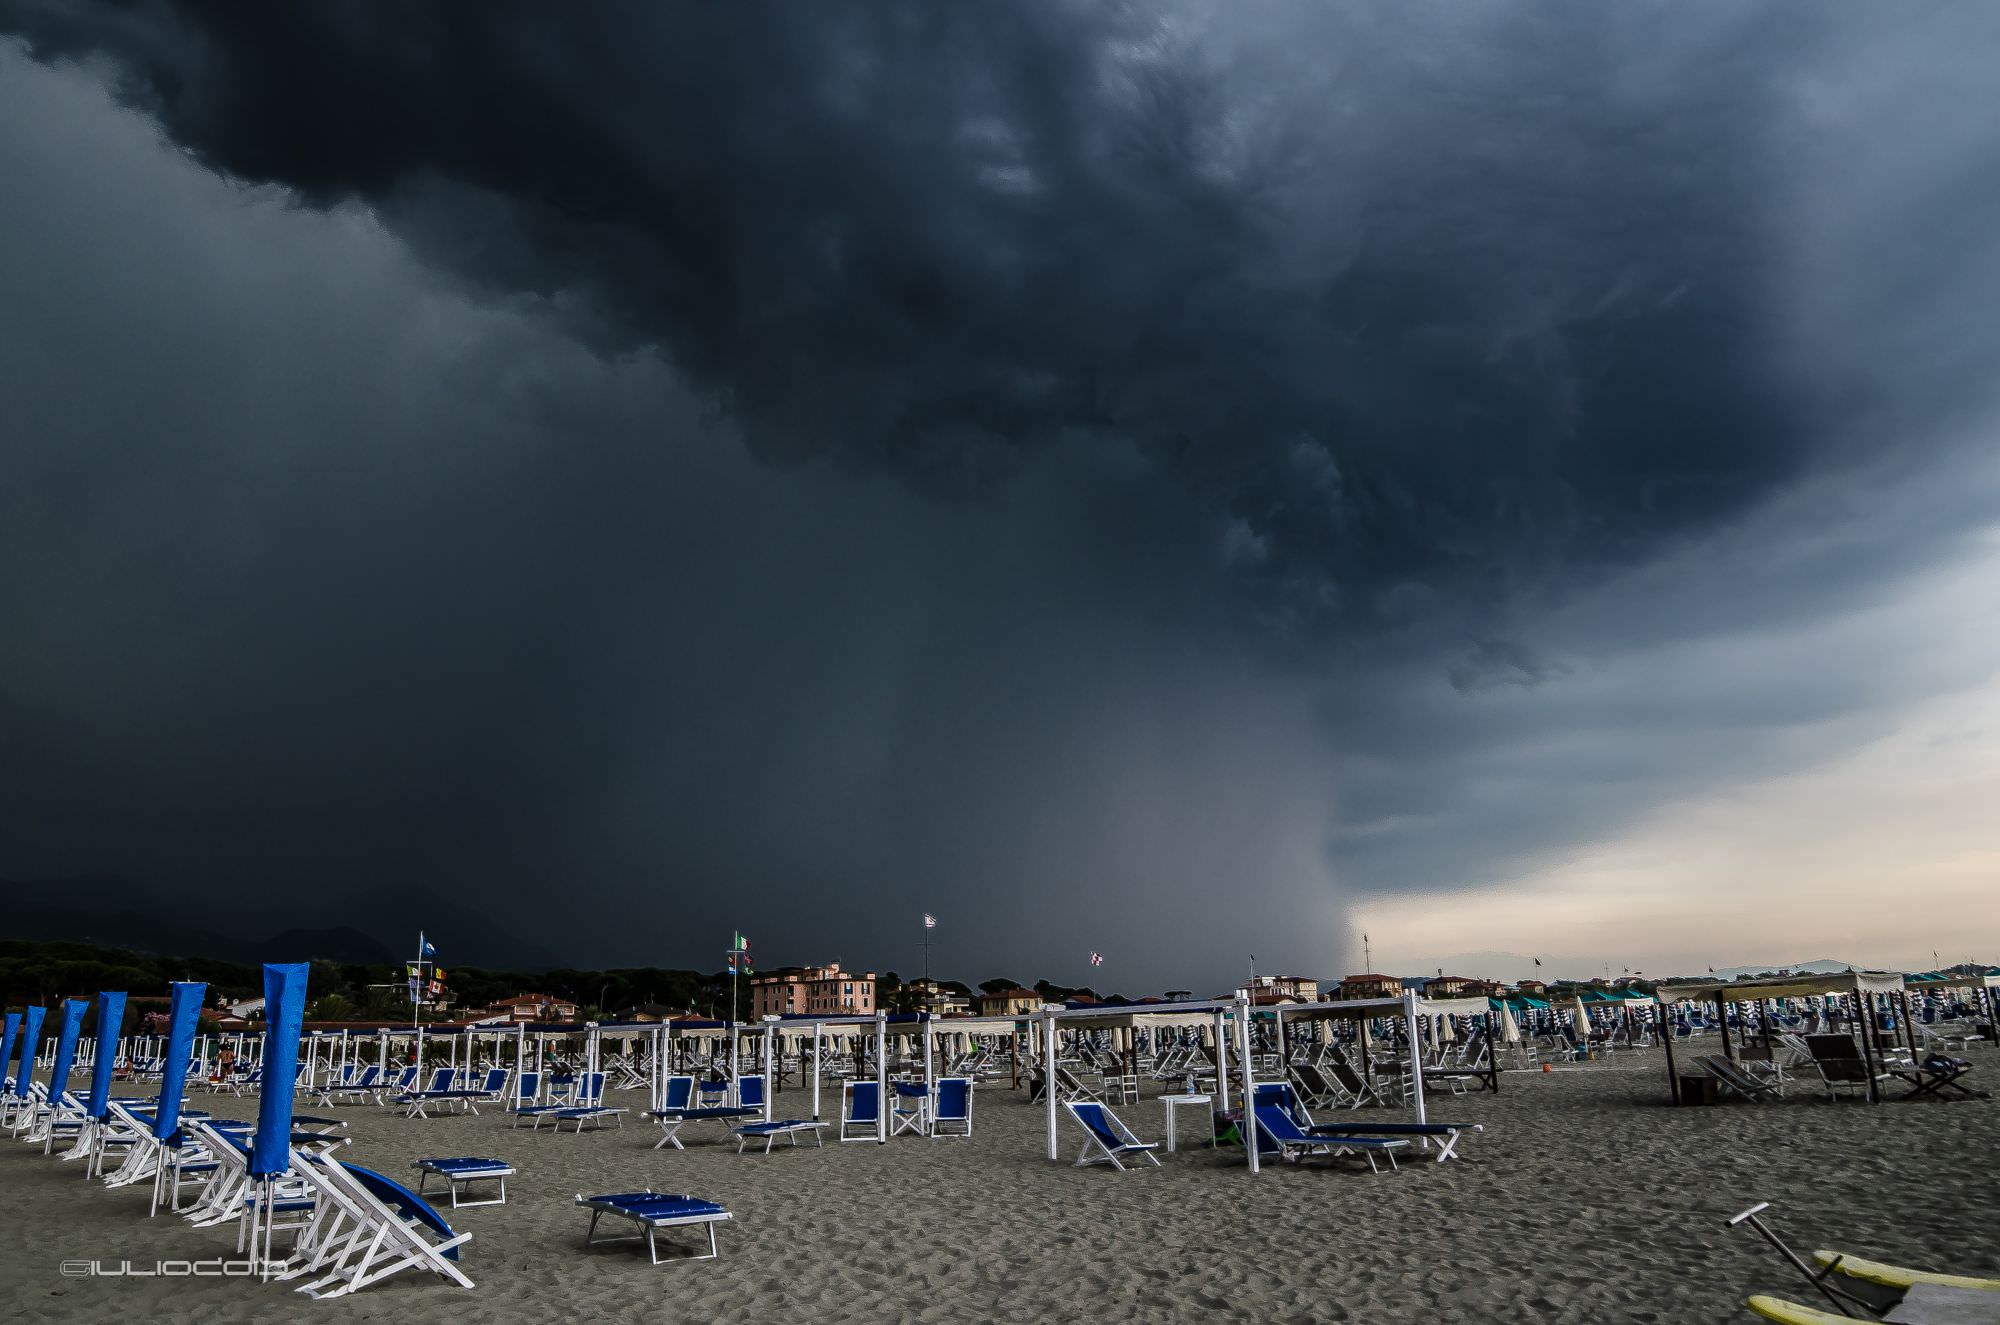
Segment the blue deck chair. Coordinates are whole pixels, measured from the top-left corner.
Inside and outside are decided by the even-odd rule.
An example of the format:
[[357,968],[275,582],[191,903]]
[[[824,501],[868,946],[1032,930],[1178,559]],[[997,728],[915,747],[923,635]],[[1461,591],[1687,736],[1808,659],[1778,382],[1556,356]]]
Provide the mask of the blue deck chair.
[[1356,1136],[1413,1137],[1424,1143],[1426,1150],[1435,1149],[1438,1163],[1455,1157],[1456,1145],[1465,1133],[1484,1131],[1480,1124],[1392,1122],[1367,1122],[1363,1123],[1311,1123],[1305,1129],[1309,1134],[1335,1137]]
[[1312,1155],[1335,1156],[1357,1154],[1366,1159],[1372,1171],[1379,1172],[1378,1155],[1386,1157],[1393,1172],[1397,1167],[1394,1151],[1410,1145],[1408,1138],[1343,1134],[1327,1135],[1306,1132],[1282,1106],[1275,1104],[1257,1104],[1253,1108],[1260,1144],[1268,1138],[1283,1158],[1295,1161]]
[[1085,1141],[1074,1166],[1079,1168],[1107,1162],[1121,1172],[1125,1171],[1124,1158],[1141,1157],[1156,1167],[1160,1162],[1154,1152],[1158,1143],[1142,1143],[1106,1105],[1093,1101],[1068,1101],[1062,1106],[1085,1131]]
[[938,1080],[935,1106],[930,1134],[933,1139],[946,1136],[970,1138],[972,1132],[972,1112],[974,1093],[974,1081],[966,1077],[948,1077]]
[[736,1101],[739,1106],[762,1110],[765,1102],[765,1078],[759,1075],[739,1077],[736,1083]]
[[653,1148],[658,1149],[670,1146],[677,1149],[686,1149],[676,1134],[686,1120],[685,1115],[692,1106],[694,1080],[691,1075],[675,1075],[667,1077],[661,1108],[648,1111],[647,1115],[661,1126],[663,1135]]
[[928,1134],[930,1121],[930,1100],[925,1084],[918,1081],[897,1081],[892,1084],[894,1103],[890,1132],[892,1136],[907,1131],[915,1131],[921,1134]]
[[579,1077],[571,1105],[557,1108],[543,1115],[560,1131],[564,1123],[574,1124],[579,1135],[587,1126],[595,1129],[609,1122],[621,1127],[625,1109],[606,1106],[603,1101],[606,1077],[605,1072],[592,1072]]
[[478,1084],[445,1091],[438,1097],[445,1101],[456,1104],[476,1116],[478,1112],[477,1104],[481,1102],[491,1103],[504,1102],[509,1071],[503,1067],[488,1068],[483,1078]]
[[459,1250],[472,1234],[456,1233],[429,1201],[384,1174],[324,1157],[294,1155],[293,1166],[306,1173],[330,1205],[329,1229],[314,1239],[309,1253],[289,1265],[282,1278],[320,1274],[297,1290],[317,1299],[345,1295],[407,1268],[424,1268],[468,1289],[474,1285],[458,1266]]
[[415,1065],[400,1069],[393,1078],[379,1088],[375,1094],[378,1105],[386,1105],[394,1099],[416,1088],[419,1070]]
[[[838,1140],[843,1141],[876,1141],[881,1114],[881,1097],[878,1083],[873,1081],[846,1082],[842,1089],[842,1113]],[[851,1129],[866,1129],[864,1134],[849,1135]]]
[[404,1107],[409,1118],[427,1117],[426,1105],[450,1100],[458,1094],[455,1088],[457,1074],[454,1068],[443,1067],[433,1070],[426,1086],[420,1090],[406,1090],[396,1098],[395,1103]]
[[358,1073],[351,1073],[337,1086],[331,1085],[317,1093],[322,1107],[332,1107],[341,1101],[364,1102],[375,1095],[382,1079],[382,1067],[376,1063],[363,1066]]
[[[552,1094],[552,1103],[518,1107],[513,1110],[516,1127],[525,1118],[538,1130],[541,1119],[547,1119],[559,1123],[564,1120],[577,1122],[579,1132],[586,1121],[599,1121],[595,1115],[601,1113],[605,1074],[597,1072],[570,1079],[565,1095]],[[564,1083],[558,1082],[552,1084],[552,1091]],[[609,1111],[622,1114],[623,1110]]]
[[694,1078],[690,1075],[675,1075],[666,1078],[662,1107],[655,1113],[681,1113],[693,1106]]

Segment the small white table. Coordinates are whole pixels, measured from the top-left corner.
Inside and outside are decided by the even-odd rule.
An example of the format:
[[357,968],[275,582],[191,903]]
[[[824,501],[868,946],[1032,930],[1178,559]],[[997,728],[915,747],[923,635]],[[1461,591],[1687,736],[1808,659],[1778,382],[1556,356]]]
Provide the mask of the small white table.
[[[1165,1109],[1166,1132],[1166,1148],[1169,1153],[1176,1151],[1176,1125],[1175,1114],[1179,1106],[1209,1106],[1213,1097],[1203,1094],[1160,1095],[1159,1101]],[[1208,1129],[1210,1146],[1215,1146],[1212,1120]]]

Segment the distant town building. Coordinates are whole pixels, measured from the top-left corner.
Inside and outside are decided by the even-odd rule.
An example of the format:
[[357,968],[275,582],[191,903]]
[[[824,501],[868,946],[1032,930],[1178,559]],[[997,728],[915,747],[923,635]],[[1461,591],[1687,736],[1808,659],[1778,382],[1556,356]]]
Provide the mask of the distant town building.
[[979,1015],[999,1017],[1019,1017],[1033,1014],[1040,1008],[1044,1000],[1041,995],[1032,990],[1016,987],[978,995],[975,1001]]
[[903,987],[906,1004],[911,1010],[926,1012],[934,1016],[951,1016],[968,1014],[972,1008],[972,999],[945,986],[942,982],[925,976],[907,982]]
[[1341,1000],[1353,1000],[1400,997],[1404,991],[1402,981],[1395,977],[1378,974],[1357,974],[1344,977],[1332,997]]
[[1262,975],[1254,978],[1248,986],[1251,1002],[1261,1005],[1291,1002],[1313,1002],[1319,999],[1319,981],[1313,978],[1281,975]]
[[486,1010],[488,1018],[498,1018],[511,1023],[570,1022],[576,1019],[581,1009],[572,1001],[539,993],[521,993],[492,1003]]
[[1518,983],[1517,989],[1520,994],[1539,998],[1544,996],[1546,992],[1546,983],[1537,979],[1524,979]]
[[844,972],[837,962],[823,967],[790,967],[750,978],[752,1016],[814,1015],[818,1016],[871,1015],[876,1011],[876,973]]

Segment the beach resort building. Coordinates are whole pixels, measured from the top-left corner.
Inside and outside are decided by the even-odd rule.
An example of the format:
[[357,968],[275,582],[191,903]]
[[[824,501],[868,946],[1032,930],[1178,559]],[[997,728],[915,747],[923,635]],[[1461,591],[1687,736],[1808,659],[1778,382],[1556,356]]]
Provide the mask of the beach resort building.
[[1042,996],[1034,991],[1015,987],[978,995],[975,1001],[980,1016],[1013,1017],[1030,1015],[1039,1009],[1043,1001]]
[[925,976],[905,983],[903,1004],[908,1010],[921,1011],[938,1017],[970,1014],[972,1007],[971,998],[950,988],[940,981]]
[[876,973],[844,972],[837,962],[821,967],[789,967],[750,978],[753,1017],[796,1015],[872,1015],[876,1009]]
[[538,993],[521,993],[495,1002],[486,1009],[487,1017],[501,1019],[510,1023],[573,1022],[579,1014],[579,1006],[572,1001]]
[[1396,977],[1378,974],[1357,974],[1345,976],[1331,995],[1332,999],[1345,1000],[1389,998],[1400,997],[1404,991],[1402,981]]
[[1319,996],[1319,981],[1308,977],[1273,975],[1262,975],[1254,978],[1248,987],[1252,1002],[1261,1005],[1290,1002],[1315,1002]]

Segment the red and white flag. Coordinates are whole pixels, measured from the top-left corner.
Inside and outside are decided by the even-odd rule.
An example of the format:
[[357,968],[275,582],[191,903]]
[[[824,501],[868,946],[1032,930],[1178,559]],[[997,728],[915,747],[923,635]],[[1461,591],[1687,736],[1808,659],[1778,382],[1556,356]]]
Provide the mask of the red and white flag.
[[923,918],[924,927],[927,929],[934,929],[937,924],[936,918],[929,913],[924,913]]
[[1101,966],[1104,960],[1101,954],[1093,950],[1090,954],[1090,964],[1094,967]]

